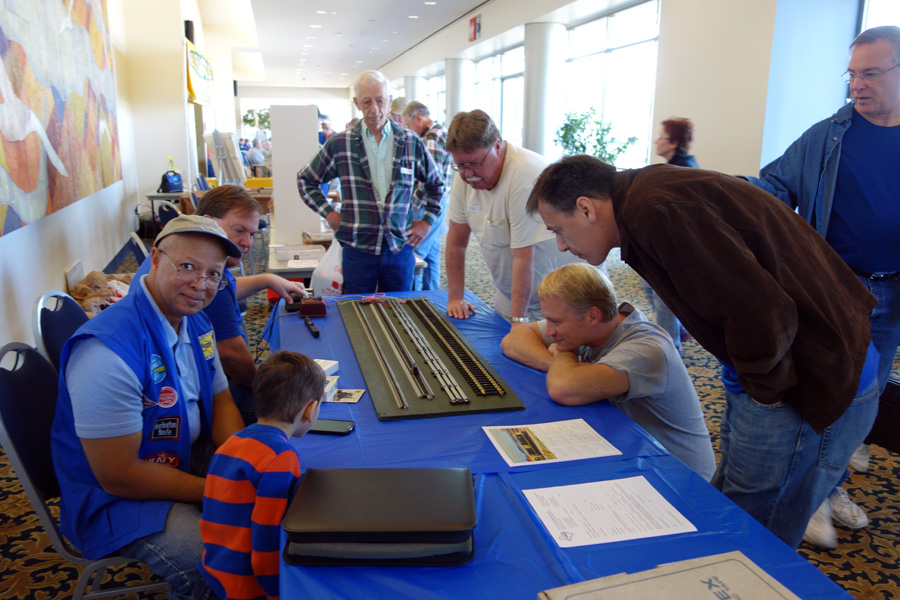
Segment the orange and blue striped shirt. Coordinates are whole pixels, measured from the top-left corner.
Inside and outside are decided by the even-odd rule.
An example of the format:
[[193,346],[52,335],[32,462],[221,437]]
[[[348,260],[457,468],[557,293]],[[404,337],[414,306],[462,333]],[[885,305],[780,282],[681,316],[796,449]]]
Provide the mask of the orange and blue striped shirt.
[[284,432],[273,426],[253,424],[230,437],[217,451],[210,464],[206,480],[200,525],[204,548],[201,565],[201,572],[212,589],[223,600],[279,599],[280,528],[283,517],[300,476],[299,457]]

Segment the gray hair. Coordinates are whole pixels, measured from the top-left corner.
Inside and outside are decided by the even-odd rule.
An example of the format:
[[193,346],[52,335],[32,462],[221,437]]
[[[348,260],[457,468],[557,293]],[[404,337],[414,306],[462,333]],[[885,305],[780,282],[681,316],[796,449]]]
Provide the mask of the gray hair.
[[361,84],[374,82],[383,84],[386,91],[390,96],[390,84],[386,77],[379,71],[375,70],[366,70],[359,75],[353,85],[354,97],[359,97],[359,89]]
[[413,101],[408,103],[403,111],[402,116],[407,119],[412,119],[419,115],[421,115],[426,118],[430,118],[430,112],[427,106],[417,101]]
[[900,64],[900,27],[891,25],[885,25],[871,28],[859,34],[849,46],[851,52],[861,45],[876,43],[879,40],[885,40],[892,44],[894,49],[893,53],[893,57],[896,63]]

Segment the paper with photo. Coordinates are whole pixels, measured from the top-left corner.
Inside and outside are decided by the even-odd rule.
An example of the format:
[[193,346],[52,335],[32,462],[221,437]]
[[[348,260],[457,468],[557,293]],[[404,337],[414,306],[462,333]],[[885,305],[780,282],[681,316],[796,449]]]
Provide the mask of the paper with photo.
[[507,464],[514,467],[542,462],[558,462],[617,455],[622,453],[592,428],[582,418],[564,421],[538,424],[511,426],[484,426],[484,431]]
[[365,389],[342,389],[338,388],[332,399],[328,400],[331,402],[342,403],[357,403],[365,392]]
[[527,490],[522,491],[545,526],[561,548],[573,547],[662,536],[695,531],[696,527],[682,515],[642,476],[614,480]]

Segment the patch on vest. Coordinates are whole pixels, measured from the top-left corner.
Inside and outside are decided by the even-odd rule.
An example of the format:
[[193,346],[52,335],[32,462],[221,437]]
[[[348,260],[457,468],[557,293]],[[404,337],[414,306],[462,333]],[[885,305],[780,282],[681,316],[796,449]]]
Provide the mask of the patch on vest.
[[151,462],[163,464],[177,468],[180,463],[179,456],[162,451],[152,455],[145,457],[145,459]]
[[151,368],[152,378],[154,383],[159,383],[166,377],[166,368],[161,357],[159,355],[153,354],[151,357]]
[[214,338],[213,330],[212,330],[200,336],[199,339],[205,360],[209,360],[212,359],[215,353]]
[[158,401],[158,405],[163,408],[169,408],[175,405],[178,399],[178,393],[173,387],[165,386],[161,389]]
[[179,440],[180,436],[180,430],[181,418],[176,416],[174,417],[167,417],[158,419],[154,422],[150,436],[150,441],[169,440]]

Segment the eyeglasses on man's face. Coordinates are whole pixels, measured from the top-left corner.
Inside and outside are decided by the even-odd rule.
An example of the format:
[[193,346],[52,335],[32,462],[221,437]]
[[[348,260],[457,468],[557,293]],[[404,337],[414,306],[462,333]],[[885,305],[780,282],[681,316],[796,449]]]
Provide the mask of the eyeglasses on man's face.
[[213,289],[220,290],[224,288],[227,282],[221,274],[215,273],[204,277],[195,271],[193,265],[186,263],[181,265],[181,268],[177,267],[164,251],[160,250],[160,254],[164,256],[176,272],[176,278],[183,282],[190,284],[196,283],[202,280],[205,286],[209,289]]
[[858,74],[849,70],[843,74],[844,81],[848,83],[852,83],[858,78],[864,81],[869,82],[875,81],[880,78],[885,74],[900,67],[900,63],[884,71],[877,69],[870,69]]
[[452,163],[451,167],[455,171],[464,171],[466,170],[474,172],[478,172],[482,167],[487,157],[492,150],[493,146],[492,146],[487,149],[487,151],[480,161],[476,163]]

